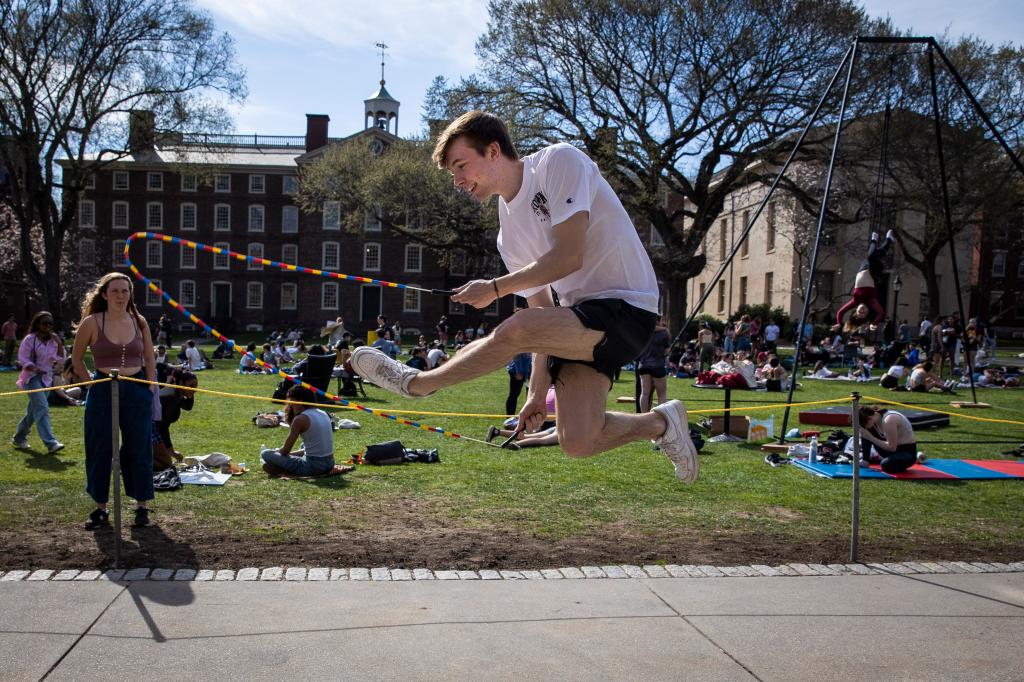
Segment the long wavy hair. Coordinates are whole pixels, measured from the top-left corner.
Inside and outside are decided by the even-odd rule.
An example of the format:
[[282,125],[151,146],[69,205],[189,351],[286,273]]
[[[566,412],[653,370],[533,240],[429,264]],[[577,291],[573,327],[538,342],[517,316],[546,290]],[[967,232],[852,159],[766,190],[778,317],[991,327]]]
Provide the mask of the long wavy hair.
[[82,324],[85,318],[96,313],[103,312],[108,309],[108,302],[103,296],[112,281],[123,280],[128,283],[130,295],[127,306],[127,311],[135,317],[140,326],[144,323],[144,318],[139,312],[134,301],[134,289],[132,280],[123,272],[109,272],[101,277],[98,281],[84,296],[82,302],[81,315],[78,326]]

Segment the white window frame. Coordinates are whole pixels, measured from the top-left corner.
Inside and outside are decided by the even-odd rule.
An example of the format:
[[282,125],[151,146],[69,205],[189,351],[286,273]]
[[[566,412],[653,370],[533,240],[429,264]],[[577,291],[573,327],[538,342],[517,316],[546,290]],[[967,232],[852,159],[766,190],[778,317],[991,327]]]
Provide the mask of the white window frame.
[[96,189],[96,178],[95,173],[90,173],[86,176],[84,184],[84,189]]
[[[189,279],[184,279],[179,282],[179,291],[178,302],[183,306],[187,308],[195,308],[198,299],[196,281]],[[190,284],[191,286],[191,297],[186,296],[186,290]]]
[[[128,191],[130,188],[130,175],[128,171],[115,171],[112,172],[112,189],[115,191]],[[119,186],[118,180],[123,178],[124,181],[123,186]]]
[[[214,209],[214,231],[221,232],[231,232],[231,206],[228,204],[215,204]],[[219,218],[219,214],[222,208],[226,211],[226,224],[222,227]]]
[[147,268],[163,268],[163,241],[146,241],[146,247],[145,262]]
[[188,246],[185,242],[180,242],[180,256],[179,260],[180,268],[194,270],[197,266],[197,248]]
[[665,243],[659,232],[652,223],[650,226],[649,245],[653,247],[661,247],[665,246]]
[[249,194],[266,194],[266,176],[263,174],[249,174]]
[[[152,289],[148,285],[146,288],[145,307],[158,307],[162,305],[162,295]],[[162,280],[158,279],[150,279],[152,284],[159,289],[162,289]]]
[[[263,298],[264,288],[262,282],[253,282],[251,281],[246,283],[246,309],[263,309]],[[254,294],[256,300],[254,303]]]
[[297,194],[299,185],[298,177],[294,175],[284,175],[282,178],[282,193],[285,195],[293,195]]
[[375,205],[373,211],[366,211],[364,214],[364,232],[382,232],[382,210],[379,205]]
[[96,263],[96,243],[94,239],[88,238],[81,238],[79,241],[79,249],[78,264],[84,267],[94,267]]
[[[196,204],[191,202],[186,202],[181,204],[180,209],[180,227],[181,231],[196,231],[198,228],[198,208]],[[191,218],[192,216],[191,226],[188,225],[186,219],[186,209],[191,209]]]
[[198,188],[198,176],[194,173],[181,173],[181,192],[196,192]]
[[499,315],[499,303],[500,299],[495,299],[486,307],[482,311],[485,316],[489,316],[493,317]]
[[293,234],[298,233],[299,223],[299,210],[297,206],[290,205],[282,206],[282,233],[287,234]]
[[[222,254],[213,253],[213,259],[212,270],[230,270],[230,265],[232,258],[228,253],[220,253]],[[213,245],[226,251],[230,251],[230,243],[226,242],[218,242]],[[218,259],[223,259],[223,264],[218,264]]]
[[287,243],[282,245],[281,262],[290,265],[298,265],[298,244]]
[[325,231],[337,231],[341,229],[340,201],[324,201],[322,209],[322,226]]
[[[406,244],[405,249],[404,258],[405,272],[415,273],[419,273],[423,271],[423,246],[419,244]],[[412,256],[417,262],[410,264]]]
[[996,250],[992,252],[992,259],[991,276],[994,277],[1002,278],[1006,276],[1007,251],[1003,250]]
[[[341,250],[339,242],[330,241],[322,242],[321,270],[338,271],[341,267]],[[329,251],[334,251],[333,258],[329,260]]]
[[[363,270],[367,272],[379,272],[381,268],[382,251],[380,243],[370,242],[364,245],[363,254],[364,252],[363,266]],[[376,254],[376,267],[371,267],[369,266],[371,250]]]
[[95,201],[88,199],[80,199],[78,207],[78,223],[80,228],[89,229],[95,229],[96,225],[96,214]]
[[[339,287],[337,282],[321,282],[321,310],[337,310],[340,304]],[[333,296],[333,305],[331,305],[329,299]]]
[[124,258],[124,248],[127,240],[123,239],[114,239],[112,242],[112,258],[111,262],[113,267],[127,267],[127,264]]
[[[417,289],[408,288],[403,291],[403,313],[419,313],[421,310],[421,292]],[[418,287],[418,284],[411,284],[410,286]]]
[[[164,173],[160,171],[147,171],[147,179],[146,183],[147,191],[164,191]],[[153,183],[155,179],[157,182]]]
[[[130,203],[127,201],[117,200],[112,202],[111,217],[112,225],[112,229],[117,230],[128,230],[130,226]],[[118,224],[117,220],[119,207],[124,209],[124,220],[123,224]]]
[[[146,227],[147,231],[163,231],[164,219],[162,202],[156,201],[146,203]],[[154,209],[157,209],[158,221],[153,221]]]
[[[252,242],[248,244],[247,255],[253,258],[265,258],[264,245],[259,242]],[[249,260],[247,263],[247,269],[251,271],[263,270],[264,268],[263,264]]]
[[266,215],[265,206],[261,204],[251,204],[248,209],[248,232],[261,233],[265,232],[266,220]]
[[[285,282],[281,284],[281,293],[280,308],[283,310],[297,310],[298,286],[295,282]],[[291,301],[286,301],[286,291],[290,291]]]
[[213,184],[215,193],[231,193],[231,175],[226,173],[214,174]]

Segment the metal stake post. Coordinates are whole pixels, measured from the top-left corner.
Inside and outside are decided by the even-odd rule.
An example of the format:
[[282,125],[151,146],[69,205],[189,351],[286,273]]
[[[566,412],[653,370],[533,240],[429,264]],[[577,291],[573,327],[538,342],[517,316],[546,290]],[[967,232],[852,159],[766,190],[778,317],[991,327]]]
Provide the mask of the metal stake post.
[[111,380],[111,410],[112,474],[114,494],[114,545],[115,567],[119,569],[121,564],[121,470],[119,452],[119,372],[115,370],[110,372]]
[[861,444],[859,418],[859,411],[860,393],[852,392],[851,420],[853,445],[852,500],[851,539],[850,559],[851,563],[858,563],[858,550],[859,516],[860,502],[859,498],[860,478],[859,474],[861,451]]

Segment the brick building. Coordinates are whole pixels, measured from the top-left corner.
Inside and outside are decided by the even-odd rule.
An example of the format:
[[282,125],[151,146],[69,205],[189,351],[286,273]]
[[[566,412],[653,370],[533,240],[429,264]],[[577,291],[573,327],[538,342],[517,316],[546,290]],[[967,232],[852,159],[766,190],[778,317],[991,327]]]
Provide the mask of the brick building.
[[[366,100],[364,128],[343,138],[329,138],[329,116],[307,113],[305,136],[160,134],[147,111],[132,114],[128,151],[122,158],[102,166],[78,200],[79,263],[98,272],[127,268],[122,255],[127,235],[145,229],[284,263],[431,288],[448,288],[466,281],[457,257],[449,271],[439,266],[436,252],[391,232],[373,215],[364,216],[364,228],[359,234],[345,230],[337,202],[328,202],[316,213],[303,212],[295,203],[300,166],[316,162],[330,146],[368,138],[376,150],[396,141],[399,103],[388,94],[382,80],[379,90]],[[299,326],[309,333],[340,315],[356,335],[375,328],[378,313],[402,322],[405,331],[421,330],[430,337],[441,314],[448,314],[453,328],[472,326],[485,319],[491,328],[513,309],[511,296],[483,312],[464,308],[442,296],[299,274],[186,247],[151,240],[133,242],[130,260],[176,300],[225,334]],[[152,320],[169,311],[178,330],[188,332],[194,327],[152,292],[137,292],[139,309]]]

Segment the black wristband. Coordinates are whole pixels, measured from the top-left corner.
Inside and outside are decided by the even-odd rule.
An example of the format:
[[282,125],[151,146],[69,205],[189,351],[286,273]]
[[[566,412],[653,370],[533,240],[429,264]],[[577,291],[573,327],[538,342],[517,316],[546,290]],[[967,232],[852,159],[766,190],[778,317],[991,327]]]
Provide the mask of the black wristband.
[[492,284],[497,298],[501,297],[498,286],[496,280],[497,279],[492,279]]

